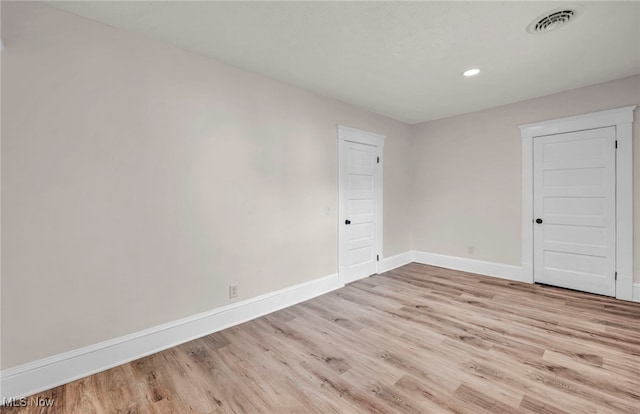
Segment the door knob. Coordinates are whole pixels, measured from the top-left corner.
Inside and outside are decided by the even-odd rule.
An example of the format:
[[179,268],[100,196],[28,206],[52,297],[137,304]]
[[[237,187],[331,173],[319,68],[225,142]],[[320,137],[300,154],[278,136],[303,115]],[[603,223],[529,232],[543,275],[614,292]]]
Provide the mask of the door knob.
[[540,218],[538,218],[534,221],[537,221],[535,222],[539,224],[543,223],[543,220]]
[[350,225],[351,223],[351,221],[347,219],[346,221],[345,219],[345,225]]

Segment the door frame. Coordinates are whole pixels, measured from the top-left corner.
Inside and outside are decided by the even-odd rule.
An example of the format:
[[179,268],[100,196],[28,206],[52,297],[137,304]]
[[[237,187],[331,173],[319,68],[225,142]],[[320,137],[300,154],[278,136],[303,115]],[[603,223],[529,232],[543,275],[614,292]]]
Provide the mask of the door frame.
[[533,228],[533,140],[538,137],[613,126],[616,131],[617,150],[616,155],[616,256],[616,299],[633,300],[633,162],[632,129],[635,105],[608,110],[539,122],[520,125],[522,145],[522,277],[525,282],[534,283],[533,255],[534,257]]
[[346,142],[353,142],[373,146],[378,148],[380,160],[376,169],[376,183],[375,216],[376,248],[378,256],[378,260],[376,263],[376,275],[380,270],[380,261],[383,256],[383,172],[383,163],[384,159],[383,152],[385,136],[378,134],[337,124],[338,135],[338,212],[338,273],[341,283],[344,284],[344,274],[340,271],[343,267],[344,259],[343,255],[346,241],[345,227],[343,224],[346,219],[345,204],[343,198],[343,193],[346,189],[346,185],[343,174],[343,157],[346,155],[344,150]]

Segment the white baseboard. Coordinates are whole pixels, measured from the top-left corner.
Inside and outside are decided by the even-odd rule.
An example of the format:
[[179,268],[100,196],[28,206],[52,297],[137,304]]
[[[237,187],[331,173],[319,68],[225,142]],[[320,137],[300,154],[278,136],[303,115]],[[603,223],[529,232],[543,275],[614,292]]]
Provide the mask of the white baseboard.
[[4,401],[25,397],[114,367],[256,318],[324,294],[342,287],[338,275],[334,274],[325,277],[253,298],[138,332],[5,370],[0,373],[0,400]]
[[415,262],[419,263],[468,272],[505,279],[517,281],[523,281],[522,268],[517,266],[478,260],[438,254],[418,251],[413,251],[413,257]]
[[405,265],[410,263],[414,261],[413,255],[413,251],[409,251],[389,257],[384,257],[380,265],[379,273],[383,273]]
[[[209,311],[128,335],[5,370],[0,372],[0,401],[21,398],[76,380],[221,330],[319,296],[342,287],[338,274],[328,276]],[[516,266],[418,251],[408,251],[382,260],[380,273],[414,262],[511,280],[521,281],[521,268]],[[633,300],[640,303],[640,283],[633,283]]]

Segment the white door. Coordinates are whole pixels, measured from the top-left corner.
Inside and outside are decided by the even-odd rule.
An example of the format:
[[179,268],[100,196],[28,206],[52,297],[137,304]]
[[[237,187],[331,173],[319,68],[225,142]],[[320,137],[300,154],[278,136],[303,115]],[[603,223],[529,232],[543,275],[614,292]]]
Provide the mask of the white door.
[[615,127],[603,128],[538,137],[533,140],[534,188],[534,278],[537,282],[615,297],[615,279],[616,175]]
[[378,230],[379,210],[380,182],[381,177],[380,168],[381,147],[345,140],[340,140],[340,162],[339,173],[340,177],[339,252],[339,273],[343,283],[348,283],[377,273],[377,267],[379,255],[378,246],[380,235]]

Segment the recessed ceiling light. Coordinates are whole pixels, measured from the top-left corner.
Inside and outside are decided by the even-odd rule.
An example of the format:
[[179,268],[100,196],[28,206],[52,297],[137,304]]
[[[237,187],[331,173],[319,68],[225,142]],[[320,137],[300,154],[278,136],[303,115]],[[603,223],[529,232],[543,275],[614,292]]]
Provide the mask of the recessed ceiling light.
[[463,76],[467,77],[471,77],[476,75],[480,73],[480,70],[477,68],[473,68],[468,70],[467,69],[464,73],[463,71]]

